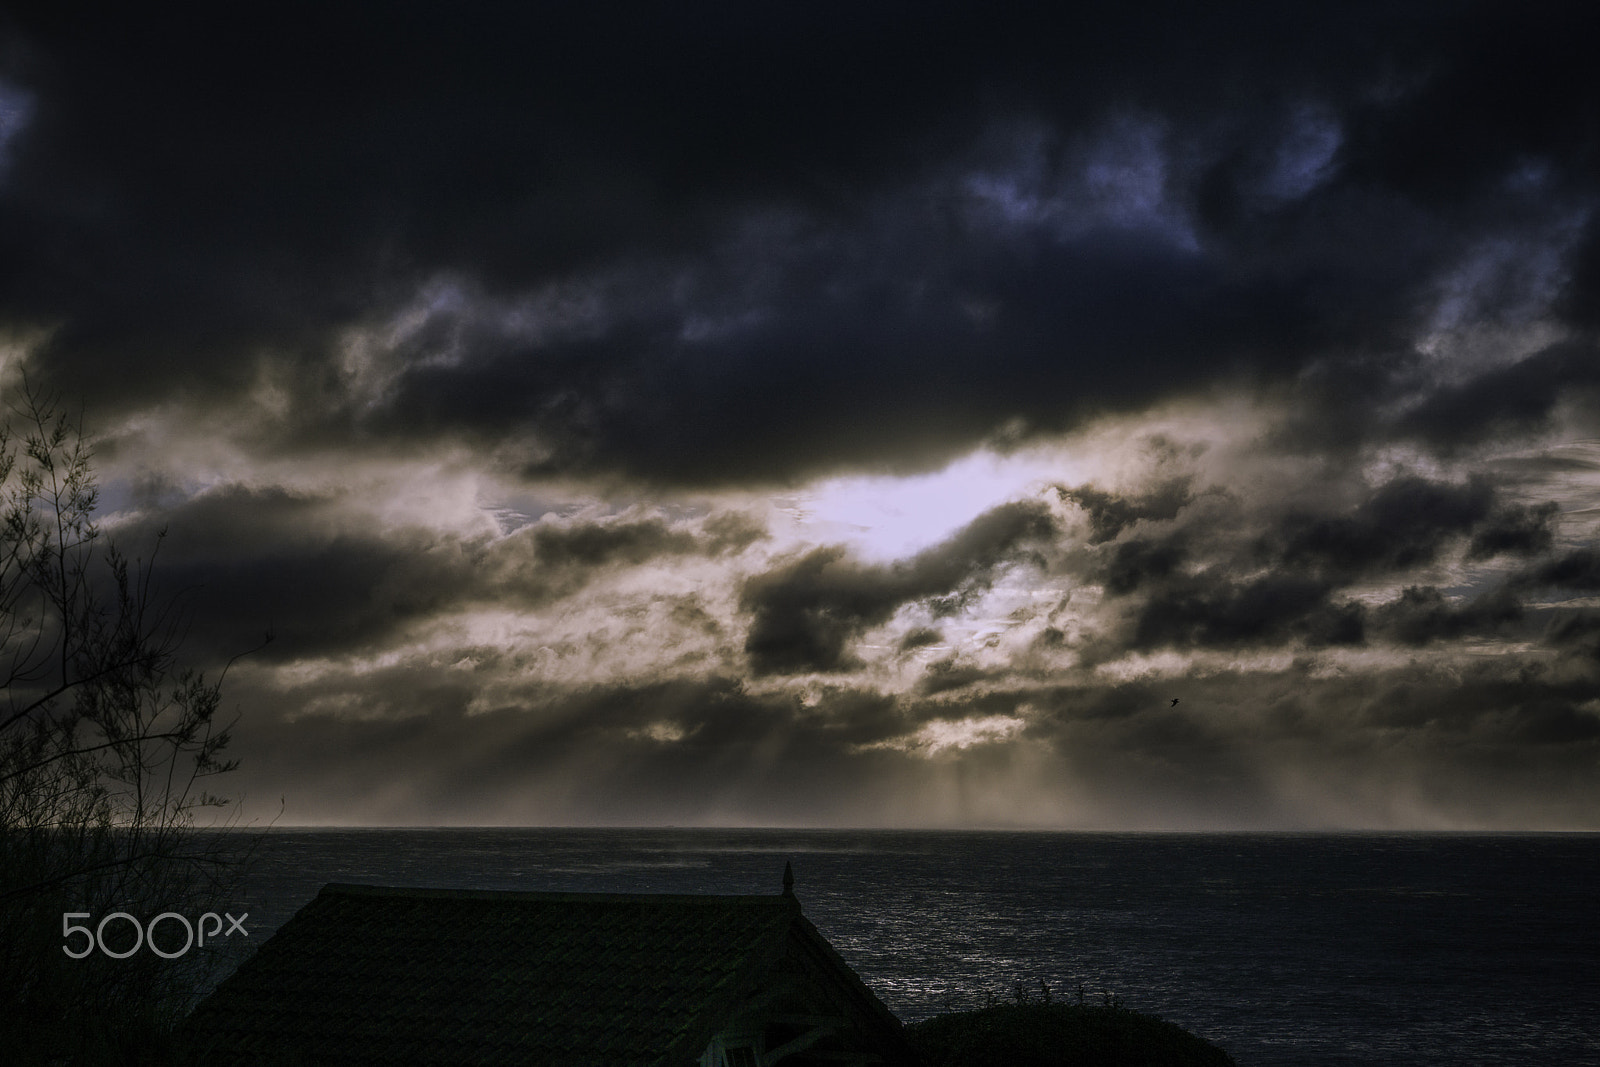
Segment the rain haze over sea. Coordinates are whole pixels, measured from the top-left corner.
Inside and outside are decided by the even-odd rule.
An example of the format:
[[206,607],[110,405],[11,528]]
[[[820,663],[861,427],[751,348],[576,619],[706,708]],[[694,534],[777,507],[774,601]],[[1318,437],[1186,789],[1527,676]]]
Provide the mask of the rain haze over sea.
[[907,1022],[1047,987],[1054,998],[1117,1003],[1177,1022],[1226,1049],[1242,1067],[1600,1063],[1600,923],[1600,835],[1400,834],[1177,834],[653,829],[416,829],[274,830],[266,836],[235,908],[249,908],[252,943],[258,944],[327,882],[555,891],[776,894],[784,862],[793,862],[804,912],[895,1012]]

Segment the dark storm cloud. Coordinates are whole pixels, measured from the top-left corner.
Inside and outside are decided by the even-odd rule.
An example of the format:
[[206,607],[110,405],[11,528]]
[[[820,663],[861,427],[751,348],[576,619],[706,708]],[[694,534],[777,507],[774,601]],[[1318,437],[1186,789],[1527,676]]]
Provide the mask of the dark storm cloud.
[[482,555],[482,545],[411,529],[382,537],[347,534],[238,551],[224,558],[178,558],[179,544],[160,568],[163,583],[178,590],[205,626],[190,637],[194,652],[220,659],[244,650],[263,631],[271,632],[275,640],[259,655],[270,661],[291,661],[305,657],[338,656],[370,650],[398,636],[407,625],[420,624],[460,603],[463,594],[473,589],[474,564]]
[[1087,512],[1091,525],[1090,543],[1099,543],[1115,539],[1125,528],[1142,519],[1157,520],[1171,520],[1191,498],[1188,479],[1172,479],[1142,495],[1130,496],[1113,493],[1090,486],[1057,489],[1062,499],[1073,503]]
[[1575,395],[1587,397],[1592,405],[1600,386],[1600,353],[1592,339],[1554,344],[1512,365],[1485,373],[1459,385],[1441,388],[1398,420],[1397,432],[1450,449],[1495,435],[1512,436],[1545,428],[1561,399]]
[[157,543],[157,521],[170,532],[160,544],[155,569],[163,594],[172,596],[206,626],[191,635],[191,651],[213,663],[253,646],[264,630],[275,639],[258,657],[273,662],[371,651],[440,615],[486,602],[533,607],[573,594],[603,575],[658,559],[694,555],[723,556],[747,547],[766,534],[747,515],[718,511],[696,525],[672,524],[660,518],[625,517],[537,522],[501,538],[443,533],[414,526],[386,530],[343,510],[349,505],[338,497],[231,486],[211,490],[159,515],[117,528],[115,538],[128,554],[146,559]]
[[666,553],[684,553],[696,548],[695,538],[686,531],[670,529],[661,521],[638,521],[606,525],[590,524],[562,527],[540,524],[532,528],[537,559],[554,566],[573,564],[592,566],[619,561],[635,563]]
[[1595,634],[1600,633],[1600,614],[1590,611],[1567,611],[1553,612],[1545,636],[1550,643],[1558,645],[1567,645],[1582,641]]
[[866,213],[852,229],[831,225],[774,234],[702,279],[699,265],[683,267],[693,280],[689,308],[669,307],[660,287],[685,288],[679,280],[637,280],[589,337],[532,341],[495,333],[490,344],[470,345],[464,360],[407,362],[384,409],[361,418],[388,433],[400,428],[502,434],[530,428],[545,447],[526,465],[529,473],[628,471],[672,483],[791,480],[842,467],[919,468],[937,464],[1014,422],[1041,433],[1192,388],[1258,360],[1284,367],[1325,346],[1281,264],[1237,274],[1225,265],[1177,247],[1170,236],[1134,227],[1103,227],[1065,238],[1035,233],[995,237],[982,227],[925,217],[920,206],[910,212]]
[[1525,617],[1524,607],[1514,595],[1500,590],[1458,606],[1433,587],[1408,587],[1400,597],[1371,609],[1356,601],[1337,601],[1325,586],[1305,581],[1265,579],[1221,589],[1172,588],[1150,598],[1139,612],[1130,647],[1141,650],[1157,647],[1222,648],[1285,646],[1315,648],[1387,643],[1415,647],[1472,637],[1496,636]]
[[899,647],[901,651],[909,651],[932,644],[938,644],[944,640],[943,636],[940,631],[929,627],[915,627],[907,631],[902,639]]
[[513,604],[536,605],[574,593],[599,575],[618,568],[642,564],[652,560],[699,555],[718,557],[735,554],[768,535],[752,518],[737,512],[716,512],[695,527],[680,523],[675,525],[657,517],[555,522],[548,519],[526,526],[495,543],[484,555],[473,582],[465,587],[484,600],[500,597]]
[[389,635],[401,620],[423,617],[451,599],[457,577],[471,567],[461,557],[472,546],[412,530],[386,538],[342,524],[337,496],[226,486],[196,496],[179,506],[119,525],[111,535],[121,550],[132,558],[153,559],[157,595],[171,598],[201,624],[190,631],[186,648],[200,662],[211,666],[256,645],[265,631],[275,635],[272,644],[257,654],[271,660],[348,652]]
[[1600,743],[1600,717],[1585,707],[1592,699],[1594,675],[1531,677],[1521,663],[1498,665],[1474,665],[1453,678],[1446,672],[1428,672],[1413,668],[1389,672],[1375,680],[1374,698],[1364,709],[1365,722],[1378,728],[1397,727],[1442,740],[1471,740],[1483,746],[1480,757],[1507,764],[1529,755],[1528,748],[1573,744],[1571,756],[1580,761]]
[[1140,585],[1170,577],[1187,556],[1186,547],[1181,537],[1171,537],[1156,541],[1136,539],[1119,543],[1106,570],[1105,583],[1107,592],[1113,595],[1124,595],[1135,591]]
[[1470,542],[1467,558],[1473,560],[1487,559],[1500,554],[1536,555],[1549,550],[1553,542],[1553,523],[1560,506],[1553,502],[1547,502],[1536,506],[1514,505],[1503,507],[1478,526]]
[[[1053,429],[1108,409],[1126,409],[1150,398],[1150,377],[1130,378],[1125,368],[1136,363],[1172,391],[1204,381],[1211,361],[1242,340],[1230,333],[1230,323],[1251,320],[1237,305],[1256,296],[1236,289],[1208,264],[1193,262],[1146,235],[1095,235],[1063,246],[1050,242],[1005,253],[970,279],[961,277],[970,248],[915,240],[899,255],[858,251],[855,244],[896,246],[900,234],[875,235],[869,221],[865,235],[834,238],[841,246],[784,277],[774,305],[759,305],[752,325],[697,342],[665,337],[649,349],[626,348],[630,376],[613,407],[584,423],[556,429],[578,437],[586,466],[627,469],[668,482],[795,479],[842,467],[924,468],[948,459],[1018,417],[1036,429]],[[660,405],[661,396],[685,398],[688,410]],[[996,309],[991,316],[965,310],[972,303]]]
[[1580,242],[1571,257],[1571,269],[1568,282],[1558,304],[1558,309],[1563,318],[1592,337],[1600,334],[1600,215],[1595,215],[1589,220]]
[[949,539],[901,563],[871,566],[851,558],[843,547],[823,547],[745,582],[739,605],[752,616],[745,649],[757,674],[845,670],[856,663],[847,643],[867,628],[886,622],[900,606],[922,599],[953,609],[962,599],[986,588],[998,567],[1021,556],[1031,543],[1038,543],[1055,533],[1049,511],[1036,503],[1011,503],[986,511]]
[[976,667],[962,666],[949,659],[931,664],[917,685],[916,694],[923,696],[932,696],[961,689],[994,676],[995,672]]
[[1399,598],[1377,607],[1370,616],[1371,629],[1398,643],[1413,646],[1423,646],[1435,640],[1449,640],[1476,634],[1491,634],[1522,618],[1524,613],[1523,605],[1511,592],[1502,589],[1482,596],[1464,605],[1451,604],[1437,588],[1412,586],[1405,589]]
[[1359,606],[1330,604],[1332,585],[1324,580],[1282,574],[1239,583],[1203,577],[1176,582],[1147,598],[1140,609],[1130,643],[1135,650],[1159,647],[1232,647],[1244,645],[1285,643],[1298,638],[1317,644],[1358,644],[1364,637]]
[[[1398,100],[1369,98],[1365,107],[1385,113],[1383,122],[1357,125],[1347,157],[1354,176],[1372,176],[1400,190],[1441,200],[1471,196],[1484,183],[1500,179],[1508,159],[1547,160],[1572,167],[1577,178],[1594,178],[1593,140],[1582,132],[1597,99],[1597,86],[1579,41],[1592,32],[1597,22],[1593,9],[1581,4],[1542,3],[1523,8],[1481,4],[1469,12],[1457,6],[1453,19],[1449,9],[1407,4],[1399,18],[1421,33],[1426,66],[1412,67],[1411,76],[1422,82],[1413,93],[1400,92]],[[1406,45],[1391,39],[1389,55],[1401,54]]]
[[1283,564],[1333,576],[1343,576],[1399,570],[1431,562],[1446,543],[1489,517],[1495,492],[1487,483],[1475,481],[1460,485],[1429,481],[1415,476],[1397,478],[1382,485],[1348,514],[1331,516],[1297,513],[1286,516],[1263,545],[1264,554]]
[[[1219,513],[1168,506],[1152,517],[1164,520],[1145,536],[1128,536],[1124,531],[1141,516],[1140,499],[1097,490],[1075,490],[1072,498],[1093,504],[1090,542],[1103,542],[1086,570],[1127,613],[1127,629],[1102,633],[1095,641],[1095,658],[1105,657],[1122,644],[1131,649],[1357,645],[1372,641],[1418,646],[1434,641],[1497,633],[1523,616],[1516,590],[1544,583],[1582,587],[1587,557],[1580,554],[1524,566],[1507,586],[1461,603],[1430,586],[1413,586],[1373,610],[1341,593],[1355,583],[1414,571],[1465,545],[1464,560],[1476,562],[1504,554],[1538,558],[1551,549],[1557,504],[1504,504],[1488,481],[1439,482],[1407,475],[1370,487],[1329,486],[1330,500],[1355,498],[1346,508],[1310,511],[1301,502],[1281,511],[1270,506],[1253,520],[1235,507],[1224,530],[1213,529]],[[1266,525],[1265,533],[1252,536],[1252,521]]]
[[1570,655],[1574,655],[1596,663],[1600,663],[1600,613],[1588,610],[1558,609],[1551,614],[1543,636],[1545,643]]
[[1576,592],[1600,592],[1600,551],[1588,546],[1572,550],[1524,570],[1513,579],[1513,584],[1521,588],[1552,589]]
[[[532,433],[530,471],[619,471],[676,482],[790,478],[841,466],[927,466],[1019,420],[1040,431],[1225,379],[1300,381],[1316,395],[1349,393],[1361,361],[1400,362],[1441,278],[1475,242],[1545,232],[1595,197],[1597,81],[1581,45],[1593,15],[1580,3],[1500,10],[1443,3],[1286,9],[1272,2],[1205,16],[1182,4],[1045,12],[1030,5],[816,6],[541,4],[457,12],[430,4],[283,6],[246,23],[209,12],[10,12],[0,75],[29,113],[9,137],[0,197],[0,315],[8,324],[53,329],[35,369],[101,411],[123,411],[173,394],[231,404],[250,391],[265,359],[297,405],[283,441],[462,434],[498,441]],[[575,279],[613,285],[612,298],[584,331],[551,334],[483,327],[481,307],[395,348],[392,389],[362,397],[340,361],[348,330],[380,329],[438,278],[463,278],[486,300],[509,301]],[[1474,399],[1423,399],[1416,431],[1439,441],[1532,424],[1550,405],[1532,382],[1525,399],[1492,418],[1451,422],[1444,411]],[[1578,239],[1555,309],[1577,327],[1589,323],[1593,228]]]

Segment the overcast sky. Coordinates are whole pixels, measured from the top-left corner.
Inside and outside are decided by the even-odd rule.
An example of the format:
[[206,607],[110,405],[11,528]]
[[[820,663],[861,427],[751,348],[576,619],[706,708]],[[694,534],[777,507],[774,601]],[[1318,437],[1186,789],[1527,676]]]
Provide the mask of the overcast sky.
[[33,4],[0,16],[0,390],[14,399],[24,378],[80,409],[97,446],[104,530],[137,555],[165,527],[160,581],[194,612],[188,653],[210,671],[272,630],[274,642],[233,667],[224,690],[247,817],[285,823],[1600,829],[1600,31],[1588,3],[1090,4],[689,3],[303,4],[158,10]]

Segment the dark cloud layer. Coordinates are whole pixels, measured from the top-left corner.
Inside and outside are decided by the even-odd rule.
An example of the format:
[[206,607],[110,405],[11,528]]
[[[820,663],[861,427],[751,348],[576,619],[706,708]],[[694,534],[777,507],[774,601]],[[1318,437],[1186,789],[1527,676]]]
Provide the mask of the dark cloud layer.
[[1494,491],[1485,483],[1459,485],[1442,484],[1408,476],[1386,483],[1346,515],[1312,515],[1300,513],[1287,515],[1263,549],[1272,559],[1285,565],[1336,577],[1403,569],[1432,561],[1443,542],[1488,518]]
[[[1129,611],[1128,646],[1139,649],[1362,645],[1368,642],[1421,646],[1435,640],[1495,633],[1524,617],[1519,592],[1542,585],[1581,590],[1590,579],[1590,552],[1551,555],[1557,504],[1504,504],[1488,481],[1450,483],[1403,475],[1369,488],[1346,507],[1311,510],[1297,503],[1258,518],[1267,531],[1249,540],[1250,519],[1238,514],[1222,538],[1210,527],[1214,514],[1179,520],[1176,505],[1149,512],[1149,495],[1127,497],[1086,486],[1069,491],[1066,498],[1092,503],[1090,543],[1105,542],[1090,573]],[[1470,563],[1503,555],[1544,558],[1542,562],[1521,567],[1508,583],[1461,603],[1429,585],[1409,585],[1396,598],[1372,608],[1350,596],[1360,583],[1417,573],[1454,552]],[[1124,533],[1142,513],[1161,520],[1141,535]]]
[[[35,370],[108,412],[182,392],[233,403],[257,383],[263,359],[301,404],[279,445],[364,434],[539,438],[525,459],[529,471],[619,471],[672,482],[769,481],[841,466],[927,466],[1018,420],[1037,431],[1235,377],[1346,393],[1376,359],[1391,389],[1443,280],[1478,246],[1521,242],[1556,262],[1549,314],[1590,337],[1595,228],[1560,229],[1600,192],[1594,123],[1600,84],[1580,47],[1595,18],[1586,5],[1344,5],[1289,12],[1270,2],[1201,15],[1187,5],[1042,9],[1035,5],[761,6],[705,2],[670,6],[542,4],[458,12],[430,4],[283,6],[248,23],[208,12],[9,10],[0,79],[31,100],[0,188],[0,318],[53,331]],[[339,356],[347,331],[384,323],[439,278],[461,279],[485,299],[516,301],[554,285],[599,286],[608,296],[576,333],[495,326],[481,309],[435,310],[442,328],[395,344],[395,377],[375,405],[357,395]],[[1535,425],[1593,349],[1578,339],[1563,350],[1422,395],[1401,427],[1447,445]],[[1527,285],[1475,290],[1482,315],[1516,317]]]
[[1523,617],[1524,609],[1518,599],[1507,590],[1497,590],[1463,606],[1450,605],[1438,589],[1431,587],[1407,587],[1399,598],[1381,606],[1373,614],[1374,628],[1402,644],[1422,646],[1436,639],[1451,639],[1473,634],[1490,633]]
[[[187,648],[210,670],[272,629],[277,639],[231,674],[253,788],[303,790],[305,816],[409,821],[862,821],[1079,825],[1594,825],[1600,665],[1595,437],[1600,431],[1600,70],[1590,59],[1600,15],[1584,3],[1131,5],[626,3],[282,5],[254,12],[0,3],[0,390],[26,381],[83,409],[110,479],[108,532],[145,560],[165,527],[156,575],[194,621]],[[924,546],[885,563],[876,553],[905,536]]]
[[1537,506],[1509,505],[1492,514],[1475,529],[1469,548],[1468,558],[1475,560],[1487,559],[1502,554],[1533,555],[1549,550],[1553,543],[1553,524],[1560,507],[1554,502],[1546,502]]
[[1141,608],[1131,645],[1140,649],[1167,646],[1228,647],[1253,644],[1285,644],[1300,636],[1318,643],[1353,643],[1361,640],[1360,618],[1327,604],[1331,586],[1326,581],[1290,576],[1273,576],[1236,584],[1207,582],[1183,583],[1150,597]]
[[1448,449],[1477,441],[1494,434],[1512,436],[1544,429],[1563,397],[1588,397],[1590,409],[1600,383],[1600,352],[1593,339],[1552,345],[1506,368],[1490,371],[1465,383],[1438,390],[1399,420],[1398,431]]
[[1600,552],[1592,547],[1582,547],[1561,554],[1524,570],[1513,581],[1522,587],[1551,589],[1573,592],[1600,592]]
[[1135,498],[1114,493],[1092,486],[1062,487],[1057,490],[1062,499],[1076,505],[1087,513],[1091,524],[1090,543],[1101,543],[1115,538],[1125,529],[1140,519],[1167,520],[1174,518],[1179,510],[1192,499],[1187,480],[1177,478]]
[[440,616],[484,605],[533,608],[569,597],[596,580],[655,560],[733,554],[765,535],[746,515],[720,511],[695,524],[639,517],[537,521],[503,537],[443,533],[420,526],[385,529],[356,522],[340,511],[340,499],[234,486],[217,489],[115,532],[118,543],[131,555],[148,559],[159,529],[169,530],[156,556],[161,595],[171,597],[203,625],[190,635],[190,651],[212,665],[254,646],[264,631],[274,639],[256,658],[291,662],[303,657],[372,654]]

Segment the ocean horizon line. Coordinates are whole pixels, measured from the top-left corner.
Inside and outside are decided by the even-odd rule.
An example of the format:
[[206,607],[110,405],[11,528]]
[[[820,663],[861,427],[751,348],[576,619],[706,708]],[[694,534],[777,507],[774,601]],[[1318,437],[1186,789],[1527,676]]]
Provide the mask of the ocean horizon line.
[[646,831],[838,833],[979,834],[1134,836],[1347,836],[1373,837],[1390,836],[1517,836],[1600,836],[1600,830],[1584,828],[1368,828],[1356,827],[1290,828],[1103,828],[1012,826],[966,826],[942,827],[875,825],[849,826],[677,824],[509,824],[485,823],[437,824],[307,823],[260,827],[232,826],[194,829],[231,833],[258,833],[276,831],[614,831],[642,832]]

